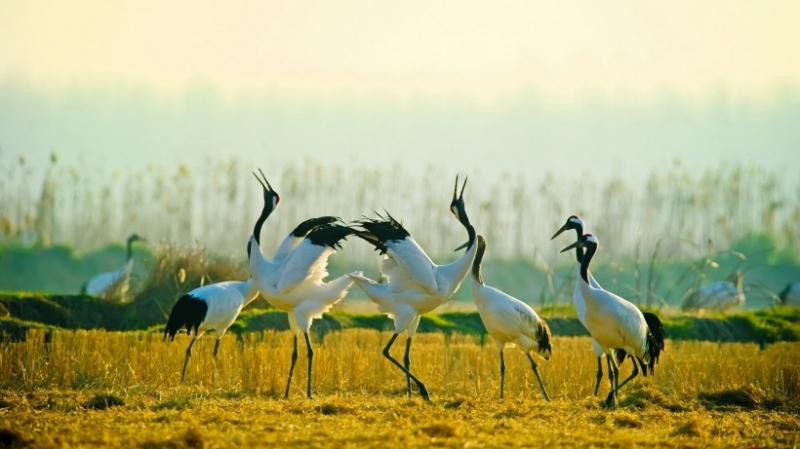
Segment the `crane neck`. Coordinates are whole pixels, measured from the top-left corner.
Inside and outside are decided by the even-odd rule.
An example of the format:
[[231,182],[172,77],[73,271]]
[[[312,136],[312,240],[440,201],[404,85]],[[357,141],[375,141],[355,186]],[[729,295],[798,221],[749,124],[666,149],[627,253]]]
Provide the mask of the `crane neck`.
[[[580,247],[576,247],[576,258],[578,263],[581,264],[584,257],[584,250],[583,248],[579,246]],[[583,227],[580,225],[576,225],[578,226],[574,229],[576,230],[576,235],[577,239],[580,239],[583,234]]]
[[475,281],[482,285],[484,284],[482,277],[481,267],[482,263],[485,253],[486,247],[484,239],[479,237],[478,241],[478,245],[474,261],[472,267],[472,274]]
[[260,237],[262,228],[264,223],[269,216],[273,212],[273,207],[265,202],[264,208],[262,210],[261,214],[254,225],[253,234],[257,243],[260,247]]
[[589,276],[589,266],[592,259],[596,251],[597,247],[596,245],[592,244],[587,246],[585,255],[582,256],[581,267],[581,276],[586,283],[590,285]]
[[133,257],[132,248],[133,241],[129,239],[127,242],[127,254],[126,261],[130,261],[132,258]]
[[477,234],[474,228],[470,223],[467,215],[465,210],[459,208],[458,218],[459,222],[464,226],[467,231],[468,235],[467,252],[475,243]]

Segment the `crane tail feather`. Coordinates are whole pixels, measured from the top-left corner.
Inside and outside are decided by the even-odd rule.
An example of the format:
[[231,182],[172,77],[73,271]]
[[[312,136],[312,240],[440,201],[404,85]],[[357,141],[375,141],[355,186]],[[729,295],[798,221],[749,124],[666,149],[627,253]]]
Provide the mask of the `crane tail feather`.
[[171,342],[179,330],[185,327],[190,336],[193,328],[196,336],[201,324],[205,318],[208,308],[207,303],[201,299],[187,294],[180,297],[173,307],[167,322],[163,340],[165,341],[169,335]]
[[655,366],[658,362],[661,352],[665,350],[665,333],[662,322],[658,316],[652,313],[646,312],[643,314],[648,326],[647,341],[647,351],[650,358],[643,368],[644,375],[653,374]]

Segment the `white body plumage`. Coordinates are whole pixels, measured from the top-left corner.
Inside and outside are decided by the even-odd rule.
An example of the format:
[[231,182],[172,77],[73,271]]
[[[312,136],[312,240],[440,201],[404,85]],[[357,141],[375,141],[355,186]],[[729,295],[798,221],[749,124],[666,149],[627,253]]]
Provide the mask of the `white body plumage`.
[[214,330],[217,335],[217,339],[221,339],[239,315],[243,308],[258,297],[258,292],[255,284],[252,278],[245,281],[228,281],[202,286],[190,291],[188,295],[205,303],[207,307],[207,311],[197,331],[198,338],[209,330]]
[[642,359],[646,363],[650,361],[650,355],[647,350],[647,344],[648,326],[641,311],[635,305],[613,293],[599,287],[595,287],[581,278],[578,282],[586,305],[585,325],[592,337],[601,347],[605,353],[609,354],[612,349],[621,349]]
[[123,266],[116,270],[102,273],[94,276],[87,281],[83,288],[83,292],[88,295],[104,299],[111,299],[126,294],[129,288],[129,281],[134,262],[133,259],[129,259]]
[[380,283],[358,274],[351,274],[350,277],[378,307],[380,311],[393,319],[396,334],[405,330],[409,337],[413,336],[419,323],[419,316],[434,310],[450,299],[466,277],[476,253],[476,246],[472,245],[461,257],[452,263],[441,265],[436,265],[410,235],[402,240],[392,240],[385,242],[388,251],[382,262],[380,271],[385,281]]
[[683,303],[682,309],[688,311],[695,311],[704,310],[721,312],[744,304],[746,298],[742,288],[742,277],[740,273],[735,272],[728,281],[718,281],[707,284],[700,287]]
[[327,265],[328,257],[336,252],[333,247],[316,245],[307,239],[302,239],[297,245],[290,245],[286,242],[297,239],[290,234],[279,248],[292,248],[286,252],[280,251],[277,260],[268,260],[263,256],[253,236],[251,241],[250,270],[260,293],[272,306],[288,312],[290,325],[295,333],[301,332],[308,333],[314,318],[319,318],[343,298],[353,283],[347,275],[338,278],[328,282],[323,281],[328,276]]
[[[473,278],[472,283],[472,294],[480,316],[489,334],[495,341],[498,348],[519,346],[524,352],[534,352],[539,353],[539,338],[541,337],[542,329],[546,324],[538,315],[532,307],[522,301],[495,288],[481,283]],[[547,361],[551,355],[551,349],[547,348],[540,356]]]
[[125,264],[116,270],[102,273],[95,275],[85,282],[81,289],[82,293],[108,300],[123,298],[129,289],[129,282],[134,263],[132,248],[134,242],[144,239],[134,233],[127,238],[127,255]]

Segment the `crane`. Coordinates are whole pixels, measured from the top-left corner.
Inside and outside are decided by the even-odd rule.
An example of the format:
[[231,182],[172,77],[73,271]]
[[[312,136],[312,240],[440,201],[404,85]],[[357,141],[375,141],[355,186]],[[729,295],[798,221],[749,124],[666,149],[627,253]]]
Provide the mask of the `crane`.
[[685,311],[696,311],[705,310],[722,312],[737,306],[742,305],[745,301],[745,295],[743,291],[743,276],[741,270],[734,270],[726,281],[718,281],[709,283],[699,287],[685,300],[681,307]]
[[[183,381],[193,345],[206,331],[213,330],[218,334],[213,353],[213,357],[215,364],[220,340],[245,306],[258,297],[258,289],[252,277],[246,281],[228,281],[211,284],[199,287],[180,297],[173,307],[169,316],[164,335],[164,340],[169,336],[171,342],[179,330],[185,327],[190,336],[193,329],[195,334],[186,351],[186,356],[181,377]],[[263,178],[263,183],[254,172],[253,174],[263,187],[264,206],[256,223],[259,230],[263,224],[280,202],[280,196],[272,189],[262,171],[258,169]],[[248,241],[247,249],[248,257],[251,249],[251,242]]]
[[[311,398],[313,351],[308,333],[314,318],[319,318],[346,295],[353,282],[345,275],[326,283],[328,257],[341,248],[340,242],[356,232],[353,228],[336,223],[339,219],[331,216],[315,217],[303,222],[287,235],[277,250],[273,259],[269,261],[260,250],[259,238],[265,218],[262,213],[254,227],[248,246],[250,272],[260,293],[273,307],[287,312],[291,330],[294,334],[292,359],[284,396],[288,398],[293,372],[298,355],[298,333],[303,332],[306,341],[308,365],[307,397]],[[269,185],[262,183],[262,188],[266,191]]]
[[[394,333],[383,350],[383,355],[406,375],[408,396],[411,397],[411,380],[415,382],[423,399],[430,400],[426,386],[410,372],[410,354],[411,340],[419,324],[420,316],[437,308],[452,296],[466,277],[476,253],[476,233],[468,218],[463,197],[467,179],[465,179],[459,195],[457,175],[450,210],[467,231],[468,239],[465,252],[455,261],[444,265],[435,264],[404,227],[387,212],[385,217],[378,214],[378,219],[365,219],[358,221],[362,231],[356,235],[375,247],[384,256],[380,270],[385,282],[378,282],[356,273],[349,276],[378,307],[380,311],[394,320]],[[398,336],[403,330],[407,334],[404,362],[402,365],[390,355],[390,350]]]
[[244,307],[258,297],[258,291],[252,278],[245,281],[229,281],[211,284],[199,287],[180,297],[173,307],[168,319],[163,340],[169,336],[171,342],[180,329],[185,327],[190,336],[194,330],[194,335],[186,351],[186,355],[180,380],[183,381],[193,345],[207,330],[214,330],[217,334],[217,338],[213,352],[213,358],[215,365],[220,341]]
[[95,275],[85,282],[81,288],[81,293],[104,299],[112,299],[123,295],[127,292],[130,278],[134,262],[132,248],[133,243],[137,241],[142,241],[146,240],[137,234],[133,233],[127,237],[127,255],[125,264],[116,270],[102,273]]
[[482,321],[491,336],[495,341],[500,354],[500,398],[504,398],[504,381],[505,367],[503,351],[505,347],[519,346],[526,355],[530,362],[546,400],[551,401],[549,397],[535,361],[531,356],[531,352],[535,352],[545,360],[549,360],[552,352],[551,343],[551,333],[545,321],[539,317],[532,307],[518,299],[498,289],[485,284],[482,277],[481,267],[487,244],[483,236],[477,235],[477,251],[472,267],[472,294]]
[[[576,242],[561,250],[563,252],[580,247],[585,249],[581,264],[581,277],[579,283],[586,306],[586,327],[593,339],[597,341],[606,355],[611,354],[613,350],[621,349],[633,357],[641,367],[644,375],[652,374],[664,345],[663,327],[657,326],[649,327],[641,311],[631,303],[623,298],[600,287],[595,287],[590,284],[589,265],[599,246],[599,241],[591,234],[584,234]],[[621,388],[639,374],[639,367],[634,362],[634,372],[620,384],[619,379],[619,371],[614,357],[607,357],[608,371],[611,384],[611,390],[605,402],[606,407],[616,407],[618,393]]]
[[[573,300],[579,321],[586,327],[586,306],[580,285],[580,281],[576,283],[573,293]],[[551,239],[554,239],[562,233],[571,229],[575,230],[577,238],[580,238],[583,233],[584,222],[576,215],[571,215],[560,229],[555,233]],[[603,376],[602,359],[605,354],[596,340],[591,339],[592,347],[597,359],[597,371],[594,392],[596,397]],[[656,314],[649,312],[642,312],[644,317],[648,324],[648,329],[657,329],[654,334],[659,332],[663,333],[663,325]],[[621,365],[624,361],[626,357],[626,352],[621,349],[615,349],[614,354],[616,359],[617,365]],[[578,276],[580,276],[580,265],[582,261],[584,252],[581,247],[576,247],[575,250],[578,263]],[[599,284],[591,273],[589,273],[589,281],[592,286],[596,288],[601,288]],[[634,369],[637,369],[635,361],[633,361]]]

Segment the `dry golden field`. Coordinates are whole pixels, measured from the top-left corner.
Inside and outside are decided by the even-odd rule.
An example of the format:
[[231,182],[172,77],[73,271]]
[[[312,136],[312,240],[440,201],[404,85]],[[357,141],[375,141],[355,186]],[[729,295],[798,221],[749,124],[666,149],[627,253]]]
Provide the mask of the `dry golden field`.
[[[289,400],[281,399],[292,351],[290,333],[247,334],[240,343],[232,334],[223,339],[212,383],[213,336],[207,335],[195,345],[184,385],[179,379],[188,337],[181,333],[173,343],[161,342],[161,335],[144,333],[111,333],[99,331],[56,332],[46,346],[44,332],[33,331],[26,342],[0,344],[0,442],[37,447],[92,446],[147,447],[399,447],[543,447],[548,446],[677,447],[795,447],[800,438],[800,343],[778,343],[760,350],[757,345],[670,341],[653,378],[639,378],[621,393],[619,410],[606,411],[592,394],[596,363],[587,338],[554,338],[552,359],[539,365],[553,402],[546,402],[522,352],[506,349],[506,399],[499,400],[499,358],[494,344],[467,335],[417,334],[412,349],[411,369],[430,388],[432,402],[405,398],[405,378],[380,355],[391,334],[367,330],[349,330],[330,333],[317,343],[314,361],[314,399],[305,399],[306,360],[302,348]],[[393,352],[400,359],[404,344],[398,341]],[[626,362],[622,370],[627,375],[630,363]],[[601,396],[608,391],[604,381]]]

